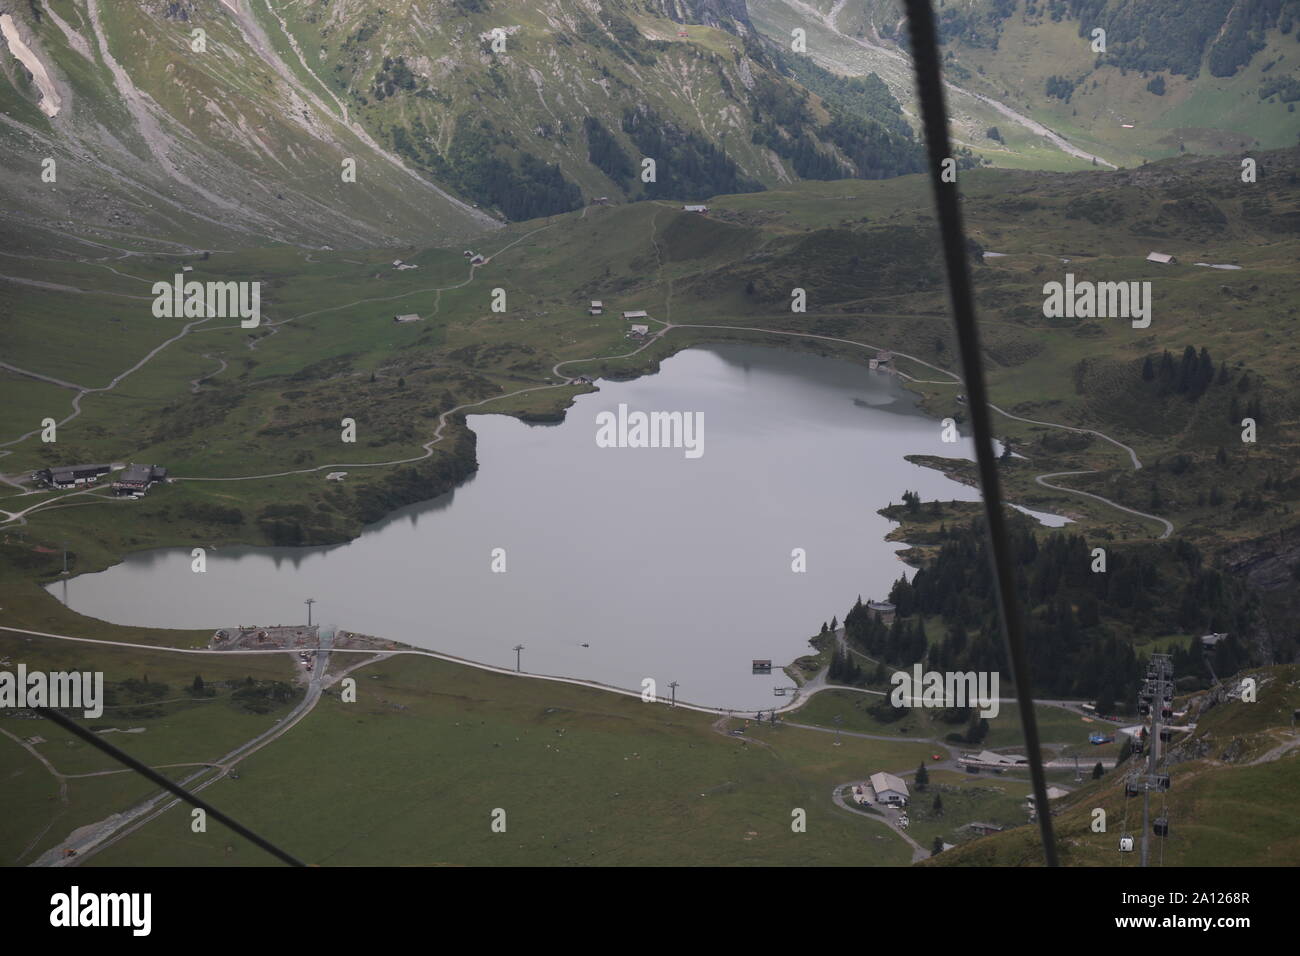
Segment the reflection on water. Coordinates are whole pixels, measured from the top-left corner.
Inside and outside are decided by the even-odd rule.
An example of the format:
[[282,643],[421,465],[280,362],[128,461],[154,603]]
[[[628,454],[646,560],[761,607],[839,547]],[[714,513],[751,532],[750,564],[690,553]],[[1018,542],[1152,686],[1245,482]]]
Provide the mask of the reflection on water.
[[[902,460],[905,454],[970,455],[970,446],[941,443],[939,423],[920,414],[894,378],[846,362],[756,346],[730,345],[687,350],[663,362],[660,373],[630,382],[601,382],[599,392],[579,397],[561,425],[540,429],[503,416],[477,415],[468,420],[478,435],[479,472],[455,492],[390,514],[351,543],[323,548],[224,548],[208,553],[206,574],[191,573],[189,547],[136,554],[105,572],[78,577],[68,584],[69,606],[91,616],[123,624],[183,628],[296,622],[306,597],[315,597],[317,621],[510,668],[520,643],[524,671],[588,678],[635,690],[652,677],[663,695],[669,681],[679,680],[678,700],[751,710],[779,703],[772,688],[791,683],[778,668],[809,650],[806,640],[834,615],[842,618],[857,597],[880,597],[907,568],[894,557],[900,546],[882,540],[892,525],[875,512],[912,488],[926,498],[975,500],[977,491]],[[595,417],[623,403],[631,409],[703,412],[707,438],[703,457],[687,460],[680,449],[597,447]],[[779,665],[774,675],[752,676],[753,658],[771,658]],[[806,573],[791,571],[795,548],[807,552]],[[492,571],[492,553],[504,549],[505,573]]]

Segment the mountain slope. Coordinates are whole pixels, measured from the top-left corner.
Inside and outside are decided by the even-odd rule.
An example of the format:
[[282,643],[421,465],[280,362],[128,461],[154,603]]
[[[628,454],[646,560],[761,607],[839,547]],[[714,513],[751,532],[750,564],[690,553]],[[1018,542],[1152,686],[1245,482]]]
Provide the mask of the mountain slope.
[[[1300,94],[1300,40],[1294,5],[1278,0],[1069,0],[952,0],[937,6],[948,80],[1025,112],[1080,145],[1124,166],[1181,152],[1216,153],[1293,145],[1300,130],[1300,116],[1293,107]],[[753,0],[757,8],[804,6],[823,15],[835,8],[837,27],[848,35],[901,50],[906,47],[906,26],[898,0],[866,0],[861,5],[815,0],[815,6],[795,0]],[[996,162],[1011,144],[981,137],[980,150]],[[1093,51],[1094,30],[1105,30],[1105,52]],[[1004,138],[1007,125],[997,124]]]
[[[6,167],[20,172],[3,185],[8,226],[24,245],[55,242],[59,232],[88,228],[90,238],[112,245],[145,242],[149,247],[281,241],[318,246],[353,241],[383,244],[394,234],[452,237],[490,229],[492,220],[409,170],[321,94],[302,87],[245,10],[247,1],[126,4],[64,0],[55,3],[5,4],[12,28],[46,72],[60,103],[52,116],[39,108],[49,102],[28,81],[31,71],[6,53],[0,56],[8,83],[0,83],[0,151]],[[43,158],[55,160],[56,181],[41,180]],[[356,182],[344,182],[343,160],[356,161]],[[191,49],[195,29],[205,31],[205,51]]]
[[[501,218],[526,219],[571,210],[596,197],[689,199],[759,189],[803,178],[878,177],[919,170],[922,152],[885,87],[864,80],[847,90],[809,66],[798,73],[754,34],[743,0],[670,0],[644,5],[625,0],[447,0],[434,4],[404,0],[152,0],[133,4],[86,0],[0,0],[6,23],[0,55],[0,153],[7,167],[26,172],[3,185],[12,239],[27,248],[58,246],[73,231],[111,247],[132,244],[157,250],[285,242],[316,246],[370,247],[405,241],[455,241],[493,228]],[[58,164],[54,183],[39,179],[46,156]],[[656,161],[655,178],[641,176],[646,157]]]

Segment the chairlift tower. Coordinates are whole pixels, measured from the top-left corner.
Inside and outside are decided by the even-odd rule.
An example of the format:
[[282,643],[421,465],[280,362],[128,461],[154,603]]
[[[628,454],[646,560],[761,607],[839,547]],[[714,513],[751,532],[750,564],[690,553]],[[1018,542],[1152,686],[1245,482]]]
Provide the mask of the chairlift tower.
[[[1165,654],[1153,654],[1143,687],[1139,695],[1139,710],[1149,712],[1149,726],[1147,738],[1147,764],[1145,770],[1131,772],[1126,781],[1126,798],[1142,793],[1143,797],[1143,816],[1140,866],[1148,866],[1151,825],[1150,814],[1150,796],[1152,791],[1165,792],[1171,787],[1168,773],[1158,773],[1162,740],[1161,723],[1170,717],[1174,686],[1171,655]],[[1168,832],[1167,818],[1162,816],[1155,822],[1163,838]]]

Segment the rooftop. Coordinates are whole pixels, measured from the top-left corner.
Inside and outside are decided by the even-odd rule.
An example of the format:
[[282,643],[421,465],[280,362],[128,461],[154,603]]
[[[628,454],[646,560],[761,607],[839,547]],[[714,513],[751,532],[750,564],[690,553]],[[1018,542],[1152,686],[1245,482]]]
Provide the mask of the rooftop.
[[898,776],[885,772],[878,772],[871,775],[869,779],[872,789],[878,793],[885,791],[895,791],[907,798],[909,793],[906,783]]

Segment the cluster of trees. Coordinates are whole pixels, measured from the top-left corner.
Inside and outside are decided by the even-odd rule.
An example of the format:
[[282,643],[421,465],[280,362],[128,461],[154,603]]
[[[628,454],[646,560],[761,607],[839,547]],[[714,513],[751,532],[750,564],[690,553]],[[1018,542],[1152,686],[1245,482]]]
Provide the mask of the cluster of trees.
[[1048,97],[1056,98],[1068,103],[1079,81],[1053,74],[1045,80],[1045,92]]
[[736,164],[709,141],[693,131],[684,130],[665,120],[649,107],[624,109],[620,126],[643,155],[656,159],[656,181],[643,184],[643,198],[687,200],[720,194],[762,191],[765,187],[760,183],[741,174]]
[[299,693],[288,683],[281,681],[256,681],[248,676],[243,683],[234,692],[232,696],[233,701],[244,710],[257,714],[267,713],[280,705],[292,701]]
[[[1208,350],[1202,346],[1199,352],[1191,345],[1185,347],[1180,363],[1176,363],[1169,351],[1165,350],[1158,360],[1148,355],[1144,360],[1141,373],[1144,381],[1158,383],[1161,396],[1173,392],[1187,396],[1190,401],[1197,401],[1216,381],[1216,369]],[[1217,384],[1223,385],[1229,381],[1229,373],[1226,362],[1218,368]]]
[[828,671],[828,679],[833,682],[858,686],[864,685],[868,680],[868,676],[858,663],[855,656],[851,653],[842,653],[837,645],[832,654]]
[[[1192,403],[1198,400],[1212,387],[1226,386],[1234,380],[1226,361],[1216,367],[1208,350],[1203,347],[1198,351],[1191,345],[1185,347],[1180,360],[1175,361],[1171,353],[1166,349],[1159,358],[1148,355],[1142,363],[1141,374],[1143,382],[1154,383],[1160,397],[1172,394],[1185,395]],[[1258,425],[1263,422],[1261,396],[1257,393],[1246,400],[1244,407],[1237,394],[1232,395],[1227,411],[1228,425],[1239,426],[1243,417],[1253,418]],[[1236,393],[1246,393],[1255,386],[1247,370],[1236,379]],[[1226,461],[1221,449],[1218,462],[1223,465]]]
[[1260,100],[1266,100],[1275,95],[1280,96],[1281,101],[1285,103],[1291,103],[1300,99],[1300,81],[1293,76],[1285,75],[1278,75],[1267,80],[1259,88],[1258,95]]
[[987,6],[950,4],[941,8],[938,15],[938,30],[940,43],[945,44],[955,40],[960,40],[970,46],[996,50],[1002,22],[1015,13],[1016,0],[992,0]]
[[1208,65],[1214,77],[1231,77],[1265,45],[1264,31],[1278,25],[1285,0],[1254,0],[1246,5],[1228,0],[1146,0],[1142,3],[1117,3],[1112,0],[1068,0],[1069,15],[1079,21],[1079,37],[1091,39],[1091,31],[1098,26],[1106,30],[1107,46],[1102,62],[1128,69],[1143,71],[1166,71],[1195,77],[1208,47]]
[[584,129],[588,144],[588,158],[590,162],[625,189],[629,189],[634,178],[635,170],[633,163],[614,136],[597,117],[589,116],[584,121]]
[[579,187],[565,178],[558,165],[548,164],[530,152],[511,147],[486,118],[475,120],[468,114],[462,114],[457,120],[452,141],[445,157],[434,147],[432,138],[420,118],[413,118],[407,126],[395,125],[388,130],[394,150],[414,164],[483,205],[498,209],[510,220],[522,220],[571,211],[581,206],[582,196]]
[[804,131],[795,136],[787,136],[771,122],[754,126],[751,135],[751,142],[771,149],[778,155],[789,160],[796,174],[803,179],[818,180],[832,180],[844,178],[852,173],[835,156],[824,150],[808,132]]
[[[790,162],[796,174],[805,179],[828,180],[847,178],[879,179],[916,172],[923,168],[923,152],[900,117],[887,104],[897,105],[879,77],[871,76],[880,89],[858,77],[856,86],[847,86],[848,78],[823,79],[805,64],[795,78],[809,77],[826,89],[831,121],[819,126],[808,105],[807,97],[790,84],[780,84],[768,77],[759,77],[753,93],[751,142],[768,147]],[[864,115],[846,103],[868,102],[870,112]]]
[[372,84],[372,93],[377,100],[392,96],[399,90],[413,91],[416,87],[415,76],[406,63],[404,56],[385,57],[381,69],[376,75]]
[[[884,178],[921,171],[924,167],[924,150],[915,139],[898,103],[886,85],[875,73],[862,77],[842,77],[819,66],[810,57],[789,53],[776,45],[748,35],[743,40],[746,55],[759,64],[817,94],[830,115],[829,123],[820,124],[809,107],[807,93],[760,75],[751,94],[755,128],[750,138],[789,160],[799,175],[809,179]],[[830,149],[832,145],[841,153],[838,159]]]
[[[1249,624],[1250,601],[1240,583],[1203,564],[1199,550],[1183,540],[1121,549],[1109,546],[1106,571],[1093,572],[1095,557],[1082,536],[1056,532],[1039,539],[1025,522],[1012,520],[1009,532],[1032,678],[1038,694],[1095,697],[1101,710],[1116,713],[1133,706],[1142,674],[1131,644],[1116,635],[1118,630],[1155,635],[1183,632],[1193,634],[1178,673],[1200,679],[1209,677],[1200,659],[1199,635],[1212,631],[1238,633]],[[994,588],[981,517],[951,535],[934,558],[909,581],[900,577],[889,593],[897,614],[889,626],[859,601],[845,617],[845,639],[871,657],[905,669],[916,661],[933,671],[1000,671],[1008,681]],[[942,638],[928,640],[923,620],[937,617],[943,629]],[[1242,651],[1224,649],[1224,674],[1234,672]]]
[[573,210],[581,207],[582,197],[579,187],[565,178],[558,165],[546,163],[528,151],[518,149],[502,150],[503,141],[488,120],[480,118],[476,121],[466,113],[458,118],[452,141],[448,150],[446,168],[453,183],[461,190],[483,204],[496,207],[510,220],[524,220]]
[[900,104],[877,74],[871,72],[865,76],[846,76],[834,73],[821,67],[809,56],[782,53],[780,63],[783,72],[820,97],[829,106],[845,115],[858,117],[879,125],[907,141],[913,141],[912,129],[903,115]]

